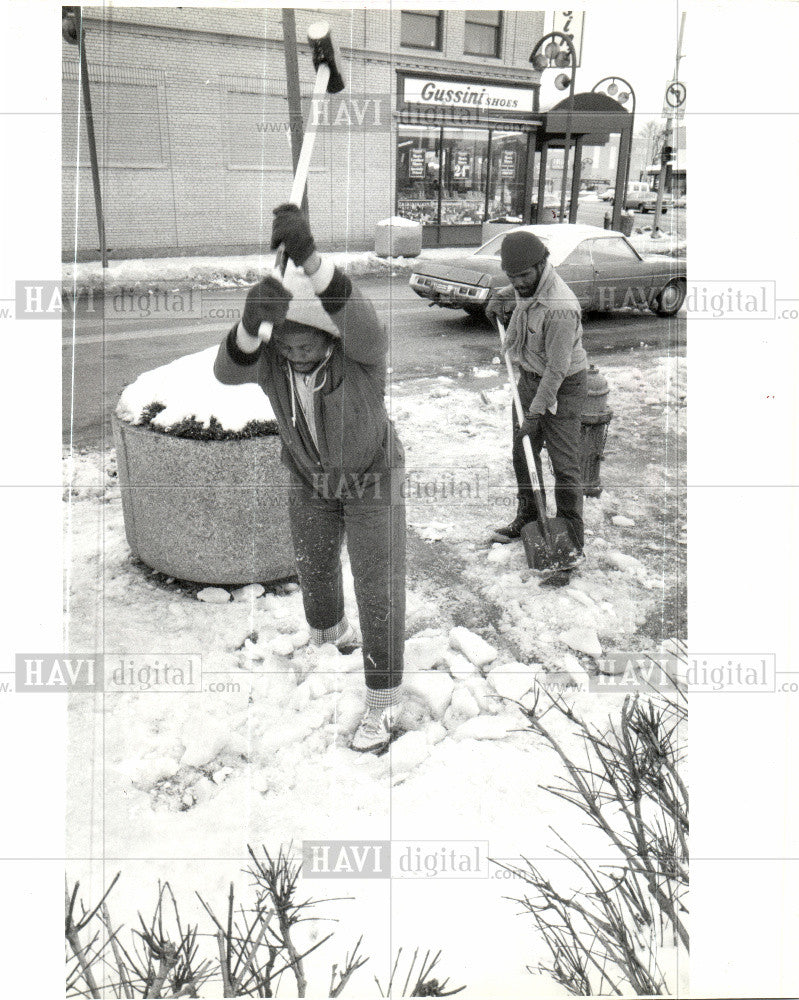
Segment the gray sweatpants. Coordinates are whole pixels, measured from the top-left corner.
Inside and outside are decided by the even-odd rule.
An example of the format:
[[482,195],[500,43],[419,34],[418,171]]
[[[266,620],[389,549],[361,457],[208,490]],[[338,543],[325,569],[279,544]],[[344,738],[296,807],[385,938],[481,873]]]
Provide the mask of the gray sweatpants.
[[345,618],[340,547],[345,536],[353,576],[363,643],[363,654],[366,686],[374,691],[398,687],[402,681],[405,619],[405,505],[398,486],[404,478],[404,468],[360,478],[350,477],[347,482],[326,483],[316,490],[296,476],[292,476],[288,507],[297,568],[306,618],[310,627],[321,630],[332,629]]

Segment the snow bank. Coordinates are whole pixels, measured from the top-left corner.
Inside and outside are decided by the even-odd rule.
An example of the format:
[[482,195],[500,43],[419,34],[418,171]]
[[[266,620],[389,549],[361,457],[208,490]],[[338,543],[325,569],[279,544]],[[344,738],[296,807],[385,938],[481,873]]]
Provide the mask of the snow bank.
[[242,431],[247,424],[253,421],[274,421],[274,413],[267,396],[259,386],[254,384],[235,386],[222,385],[212,371],[219,346],[215,345],[202,351],[179,358],[167,364],[143,373],[123,391],[116,409],[117,416],[122,420],[141,425],[146,408],[157,402],[165,407],[150,422],[155,426],[165,431],[189,418],[194,418],[205,427],[210,427],[211,418],[215,418],[224,430],[234,432]]
[[409,219],[399,216],[394,216],[379,221],[375,224],[378,226],[389,226],[397,228],[418,228],[419,223]]

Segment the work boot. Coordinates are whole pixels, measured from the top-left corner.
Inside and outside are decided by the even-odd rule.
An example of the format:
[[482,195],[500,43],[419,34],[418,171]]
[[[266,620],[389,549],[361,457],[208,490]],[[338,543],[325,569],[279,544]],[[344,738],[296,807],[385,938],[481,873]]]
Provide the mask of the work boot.
[[528,523],[536,519],[535,511],[530,504],[520,502],[517,509],[517,513],[515,517],[508,525],[494,530],[491,536],[491,541],[506,544],[512,541],[520,538],[522,528]]
[[383,707],[372,707],[367,709],[358,727],[349,744],[350,748],[359,752],[374,752],[385,748],[390,741],[392,728],[397,710],[395,706],[387,706]]

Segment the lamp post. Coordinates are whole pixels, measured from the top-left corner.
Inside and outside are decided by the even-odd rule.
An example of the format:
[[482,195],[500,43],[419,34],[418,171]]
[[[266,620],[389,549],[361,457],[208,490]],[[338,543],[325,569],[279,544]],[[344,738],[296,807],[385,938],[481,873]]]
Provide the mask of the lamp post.
[[555,79],[555,86],[561,90],[569,88],[569,97],[566,128],[564,139],[564,155],[561,186],[561,198],[559,216],[559,223],[564,222],[569,153],[571,141],[571,134],[577,60],[576,51],[571,38],[563,32],[553,31],[543,36],[536,45],[529,58],[530,63],[540,72],[548,68],[571,69],[571,75],[562,73]]
[[[634,128],[634,120],[636,104],[636,96],[632,86],[626,79],[615,76],[608,76],[597,82],[592,88],[592,92],[603,93],[610,97],[630,113],[630,141],[631,141]],[[624,167],[624,188],[622,200],[622,210],[626,203],[631,157],[628,149],[626,155],[626,161]]]

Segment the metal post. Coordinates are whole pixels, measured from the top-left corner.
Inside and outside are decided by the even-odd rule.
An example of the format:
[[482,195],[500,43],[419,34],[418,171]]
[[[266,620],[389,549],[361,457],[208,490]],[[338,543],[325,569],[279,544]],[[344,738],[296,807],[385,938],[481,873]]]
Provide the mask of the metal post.
[[528,224],[538,221],[532,218],[531,210],[535,164],[536,145],[538,132],[536,127],[527,134],[526,158],[526,167],[524,184],[523,207],[523,220],[524,224]]
[[632,134],[632,123],[629,127],[619,133],[619,156],[617,164],[617,192],[619,179],[623,181],[622,198],[614,197],[612,228],[617,230],[621,228],[621,215],[625,208],[626,196],[631,156]]
[[[669,157],[667,150],[671,147],[674,113],[666,113],[666,127],[660,157],[660,168],[658,180],[657,198],[655,208],[655,218],[652,231],[652,238],[656,238],[660,230],[660,221],[665,190],[666,174],[666,167]],[[686,14],[683,10],[681,17],[676,56],[675,61],[674,80],[677,80],[679,73],[679,66],[682,56],[682,47]]]
[[82,8],[79,13],[79,47],[82,90],[87,130],[95,205],[102,267],[107,269],[108,263],[104,220],[94,125],[91,101],[85,39],[85,33],[82,23]]
[[[559,222],[563,224],[565,212],[567,178],[568,174],[568,166],[569,152],[571,140],[572,120],[574,101],[574,91],[576,71],[575,60],[572,61],[570,84],[569,105],[568,105],[566,130],[564,140],[564,156],[563,169],[561,181],[561,197],[559,215]],[[573,46],[569,42],[569,48],[570,54],[574,54]]]
[[575,142],[572,176],[569,217],[569,222],[574,224],[577,220],[577,214],[579,203],[579,191],[581,179],[582,162],[583,136],[579,134]]
[[545,138],[541,147],[538,189],[538,197],[537,212],[535,222],[540,224],[543,220],[544,204],[546,189],[546,174],[549,144]]
[[[297,49],[295,13],[293,8],[283,8],[282,9],[282,21],[284,56],[285,63],[290,132],[290,140],[293,168],[293,172],[296,173],[302,145],[303,123]],[[302,197],[302,208],[307,218],[309,209],[306,185]]]

